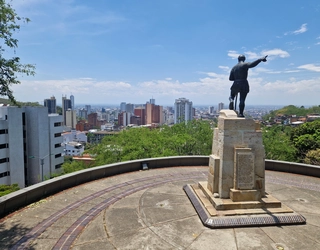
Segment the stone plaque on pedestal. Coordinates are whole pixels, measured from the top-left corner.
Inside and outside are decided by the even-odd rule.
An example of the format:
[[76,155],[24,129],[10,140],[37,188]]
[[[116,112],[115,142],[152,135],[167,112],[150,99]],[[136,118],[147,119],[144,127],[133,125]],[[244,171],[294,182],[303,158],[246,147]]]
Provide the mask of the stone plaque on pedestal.
[[255,187],[254,172],[254,156],[250,148],[235,148],[235,155],[234,176],[234,189],[247,190],[254,189]]

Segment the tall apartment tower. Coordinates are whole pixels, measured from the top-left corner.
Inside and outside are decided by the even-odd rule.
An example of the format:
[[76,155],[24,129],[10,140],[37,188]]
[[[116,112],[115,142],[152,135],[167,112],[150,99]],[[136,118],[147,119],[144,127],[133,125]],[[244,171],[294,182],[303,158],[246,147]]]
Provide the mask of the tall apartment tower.
[[162,124],[164,123],[164,119],[163,108],[162,106],[156,105],[150,103],[146,103],[145,108],[145,120],[146,124],[151,124],[153,123]]
[[50,114],[57,113],[56,106],[56,100],[54,96],[53,96],[49,99],[45,99],[44,102],[44,106],[48,108],[48,113]]
[[140,122],[141,124],[139,125],[144,125],[146,124],[145,119],[145,108],[143,107],[136,107],[134,110],[134,114],[135,116],[139,116],[140,118]]
[[213,114],[214,112],[214,107],[213,106],[209,106],[208,111],[209,114]]
[[175,124],[183,122],[187,123],[187,122],[192,120],[193,119],[192,110],[192,102],[185,98],[178,98],[180,99],[176,99],[174,105],[174,112],[175,110],[174,117],[174,124]]
[[155,104],[155,99],[151,98],[150,100],[150,104]]
[[120,105],[120,112],[122,112],[126,111],[126,102],[121,102]]
[[76,122],[77,124],[76,117],[76,110],[68,109],[65,114],[66,114],[66,124],[65,124],[66,126],[72,128],[70,129],[75,129],[76,127]]
[[122,112],[118,114],[118,125],[121,126],[128,126],[130,122],[130,113],[124,112]]
[[91,114],[92,112],[91,105],[85,105],[85,109],[87,110],[87,115]]
[[220,112],[220,110],[224,109],[224,103],[219,103],[218,106],[218,112]]
[[128,113],[132,113],[133,115],[134,111],[134,104],[129,103],[127,104],[126,105],[125,111]]
[[79,111],[79,117],[84,118],[82,119],[87,119],[88,117],[87,110],[83,108],[82,107]]
[[63,96],[62,99],[62,112],[63,120],[63,124],[66,125],[66,112],[68,109],[72,109],[72,106],[71,101],[69,98],[68,100],[66,96]]
[[70,95],[71,106],[71,110],[75,110],[75,106],[74,97],[73,95]]
[[62,116],[57,114],[48,114],[48,109],[45,107],[24,107],[20,108],[16,107],[4,106],[0,108],[0,184],[10,185],[16,183],[22,188],[42,181],[47,178],[50,178],[54,173],[58,173],[64,160],[63,155],[63,148],[61,144],[63,141],[61,134],[63,130],[62,123]]

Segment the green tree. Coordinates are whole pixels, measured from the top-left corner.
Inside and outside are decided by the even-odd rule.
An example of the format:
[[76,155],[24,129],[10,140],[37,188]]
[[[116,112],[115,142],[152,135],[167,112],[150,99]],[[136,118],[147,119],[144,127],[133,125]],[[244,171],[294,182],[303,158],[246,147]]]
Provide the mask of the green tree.
[[290,138],[293,144],[297,149],[297,156],[300,162],[306,157],[307,153],[311,150],[315,150],[320,148],[320,120],[316,120],[314,121],[305,123],[296,128],[292,130]]
[[307,153],[305,158],[304,159],[304,163],[309,164],[316,165],[320,165],[320,149],[315,149],[317,150],[311,150],[307,152],[309,153]]
[[157,129],[141,128],[133,128],[125,130],[114,136],[105,137],[101,143],[94,146],[88,152],[96,158],[96,165],[100,165],[123,161],[133,160],[138,159],[159,157],[185,155],[208,155],[211,153],[213,132],[211,124],[205,121],[198,121],[194,120],[186,124],[184,123],[176,124],[172,126],[163,126]]
[[8,59],[4,58],[3,56],[7,49],[13,49],[15,54],[18,44],[18,40],[13,37],[13,33],[20,30],[20,24],[18,23],[31,21],[27,18],[23,18],[17,15],[17,14],[10,4],[9,4],[4,0],[0,0],[0,60],[0,95],[8,97],[11,102],[16,103],[13,93],[11,89],[11,85],[20,83],[17,77],[17,74],[34,75],[35,73],[35,66],[30,64],[22,64],[19,57],[15,56]]
[[292,128],[287,126],[279,125],[269,127],[263,127],[263,142],[265,150],[266,159],[277,160],[296,162],[296,154],[297,150],[290,139],[290,135]]

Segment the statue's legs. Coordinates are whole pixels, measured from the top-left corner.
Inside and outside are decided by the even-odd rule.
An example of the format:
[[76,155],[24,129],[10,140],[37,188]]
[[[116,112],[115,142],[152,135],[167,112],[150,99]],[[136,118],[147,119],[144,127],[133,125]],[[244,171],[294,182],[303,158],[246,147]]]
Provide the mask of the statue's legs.
[[239,117],[244,117],[243,113],[244,111],[245,105],[245,101],[247,94],[247,92],[240,92],[240,96],[239,107]]

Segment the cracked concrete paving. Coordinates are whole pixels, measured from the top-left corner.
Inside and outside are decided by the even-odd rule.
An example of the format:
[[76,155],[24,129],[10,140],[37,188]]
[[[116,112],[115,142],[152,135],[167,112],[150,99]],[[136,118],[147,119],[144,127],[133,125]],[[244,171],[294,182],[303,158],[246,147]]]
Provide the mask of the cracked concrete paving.
[[[208,167],[175,167],[129,173],[90,182],[64,191],[33,204],[10,215],[0,220],[0,249],[98,249],[205,249],[226,249],[230,250],[265,249],[275,250],[280,249],[320,249],[320,179],[312,177],[270,171],[266,171],[266,190],[280,201],[305,217],[308,222],[304,225],[210,229],[203,226],[196,212],[182,188],[184,184],[190,184],[205,180]],[[119,188],[112,189],[117,184]]]

